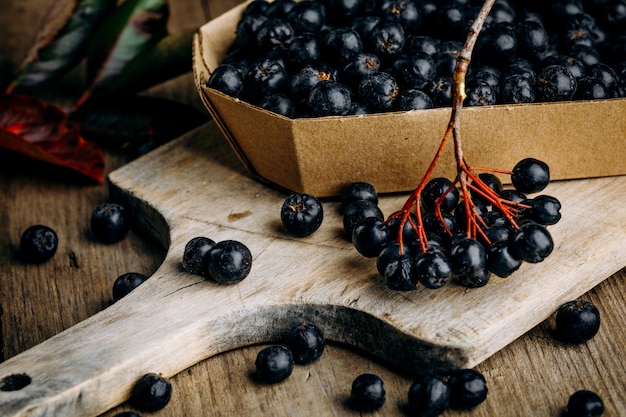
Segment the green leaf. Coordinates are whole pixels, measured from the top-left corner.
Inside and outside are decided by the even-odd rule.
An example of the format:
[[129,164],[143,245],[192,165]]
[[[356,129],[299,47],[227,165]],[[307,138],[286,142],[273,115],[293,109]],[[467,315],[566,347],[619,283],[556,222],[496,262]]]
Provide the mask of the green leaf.
[[91,93],[95,96],[129,94],[139,92],[191,71],[192,67],[192,42],[197,29],[171,34],[160,40],[157,44],[143,52],[127,63],[117,76],[110,79],[105,88],[98,84]]
[[16,79],[9,88],[9,92],[20,86],[31,87],[40,85],[64,73],[76,65],[86,56],[89,44],[96,30],[102,21],[116,6],[116,0],[56,0],[48,10],[43,20],[36,39],[21,65]]
[[[87,76],[90,90],[97,89],[105,91],[117,76],[125,69],[126,65],[138,56],[155,45],[167,35],[167,20],[169,16],[168,2],[164,0],[126,0],[118,8],[103,24],[96,35],[96,39],[89,51],[87,65]],[[85,100],[90,91],[89,90],[81,102]]]

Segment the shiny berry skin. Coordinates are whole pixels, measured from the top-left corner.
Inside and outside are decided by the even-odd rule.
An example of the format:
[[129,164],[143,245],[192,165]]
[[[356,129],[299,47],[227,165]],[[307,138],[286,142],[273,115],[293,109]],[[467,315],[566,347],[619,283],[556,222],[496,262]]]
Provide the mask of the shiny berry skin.
[[330,70],[322,66],[319,67],[315,66],[305,66],[305,67],[294,73],[290,81],[289,90],[292,100],[296,103],[301,103],[306,102],[313,87],[319,83],[320,81],[333,79],[333,75]]
[[43,225],[33,225],[26,229],[21,236],[20,243],[20,256],[25,262],[32,263],[42,263],[47,261],[53,257],[57,250],[58,246],[58,237],[55,231],[50,227]]
[[365,257],[370,258],[377,257],[383,246],[391,240],[391,230],[380,219],[373,217],[368,217],[358,222],[353,229],[352,236],[352,243],[359,253]]
[[399,92],[399,87],[397,82],[393,76],[385,72],[377,72],[377,73],[365,75],[358,86],[358,95],[363,103],[375,111],[388,111],[394,106],[394,102]]
[[350,109],[352,102],[351,93],[348,87],[341,83],[331,80],[322,80],[313,87],[307,99],[307,107],[312,115],[321,117],[326,116],[339,116],[346,115]]
[[488,389],[486,381],[483,375],[479,372],[473,369],[461,369],[451,374],[448,380],[448,384],[450,388],[450,407],[457,409],[470,409],[482,403],[486,398],[488,393]]
[[233,97],[238,97],[242,90],[243,86],[243,78],[242,74],[235,66],[228,64],[221,64],[215,68],[208,81],[207,86]]
[[534,81],[530,78],[520,74],[515,74],[503,78],[503,80],[499,90],[499,102],[506,104],[529,103],[535,102],[536,98],[535,92]]
[[496,104],[497,98],[496,90],[490,85],[487,82],[478,80],[470,80],[467,84],[467,96],[464,102],[465,106],[484,106]]
[[600,417],[604,412],[604,404],[599,395],[592,391],[588,390],[580,390],[573,393],[568,400],[566,417]]
[[259,28],[257,32],[257,43],[262,51],[269,51],[276,47],[285,49],[295,34],[293,28],[285,19],[278,17],[271,17],[264,22]]
[[571,100],[576,90],[577,85],[575,77],[565,67],[558,65],[551,65],[543,68],[537,75],[536,90],[536,96],[538,101],[549,102]]
[[295,193],[286,198],[282,206],[280,215],[283,226],[290,234],[297,237],[305,237],[313,233],[321,226],[324,215],[323,207],[320,201],[315,197],[309,194],[303,193]]
[[116,280],[113,285],[112,292],[113,300],[117,301],[125,296],[144,282],[149,278],[145,275],[140,273],[132,272],[121,274]]
[[301,323],[291,329],[285,339],[285,343],[292,353],[295,364],[309,364],[319,359],[325,350],[325,337],[323,331],[318,327],[310,323]]
[[473,276],[481,272],[485,268],[486,256],[484,246],[475,239],[467,238],[463,238],[453,243],[450,249],[450,258],[452,269],[452,273],[457,277]]
[[[396,261],[401,255],[400,250],[400,245],[396,240],[392,240],[384,245],[378,255],[376,261],[376,265],[378,273],[382,276],[385,276],[385,271],[387,267],[392,261]],[[404,253],[411,254],[411,250],[404,244]]]
[[459,200],[459,191],[455,188],[451,188],[452,183],[449,179],[442,177],[437,177],[428,181],[422,193],[422,202],[423,206],[426,211],[433,211],[435,207],[435,201],[441,197],[445,193],[447,193],[441,202],[441,210],[445,212],[451,212],[457,204]]
[[294,366],[294,358],[292,353],[287,347],[280,345],[273,345],[262,349],[258,353],[255,361],[256,371],[256,375],[261,382],[270,383],[276,383],[284,380],[292,374]]
[[417,275],[419,282],[427,288],[432,289],[437,289],[442,287],[450,280],[452,273],[450,262],[445,254],[438,252],[424,252],[415,257],[414,273]]
[[600,313],[593,303],[583,300],[576,300],[567,302],[560,306],[556,313],[555,334],[558,339],[566,343],[577,344],[583,343],[593,338],[597,333],[600,327]]
[[542,261],[551,254],[554,248],[554,242],[548,230],[542,225],[533,222],[523,224],[519,229],[514,231],[511,237],[512,253],[521,259],[530,263],[537,263]]
[[512,171],[511,177],[511,181],[515,189],[523,193],[535,193],[544,189],[548,184],[550,180],[550,172],[549,167],[545,162],[532,158],[525,158],[516,164]]
[[304,32],[315,33],[319,32],[325,24],[326,16],[326,11],[322,2],[306,1],[304,2],[294,4],[287,13],[287,19],[294,31],[302,33]]
[[433,80],[436,75],[436,64],[433,58],[429,55],[423,52],[415,52],[410,54],[406,54],[402,56],[393,63],[393,72],[396,79],[403,88],[410,89],[421,89],[425,86],[427,82]]
[[366,47],[369,46],[370,50],[379,56],[383,61],[392,59],[398,56],[401,52],[404,46],[405,40],[405,35],[404,30],[399,22],[382,19],[377,25],[372,28],[366,41]]
[[347,61],[341,70],[340,75],[341,80],[353,90],[357,89],[359,84],[364,77],[379,72],[381,68],[381,63],[379,58],[377,55],[370,53],[359,53]]
[[351,407],[357,410],[367,412],[375,411],[384,405],[386,398],[386,392],[384,388],[384,382],[378,375],[366,373],[358,376],[353,381],[351,389],[350,402]]
[[252,264],[252,257],[250,251],[243,243],[233,240],[225,240],[217,243],[208,253],[208,272],[210,277],[221,284],[230,284],[238,282],[247,277],[250,272]]
[[281,62],[272,57],[264,56],[253,63],[247,72],[244,78],[244,85],[242,93],[245,97],[254,103],[258,103],[261,99],[270,94],[279,93],[286,91],[289,84],[289,79],[287,71]]
[[440,377],[433,375],[425,375],[416,379],[410,387],[408,394],[408,409],[412,415],[423,417],[436,417],[440,415],[448,409],[450,401],[450,388],[446,382]]
[[340,68],[344,66],[358,55],[363,52],[363,42],[356,29],[347,26],[332,29],[323,37],[322,46],[325,59],[330,65],[334,65]]
[[321,58],[321,50],[318,39],[317,37],[310,33],[304,33],[304,34],[296,36],[290,41],[286,49],[286,55],[287,61],[291,70],[297,70],[309,65],[314,65],[318,64]]
[[418,283],[418,277],[414,270],[415,266],[413,257],[407,253],[405,253],[395,258],[390,260],[385,269],[384,274],[388,288],[397,291],[410,291],[415,289]]
[[149,373],[141,377],[135,385],[129,402],[136,408],[142,411],[158,411],[165,407],[170,401],[172,393],[172,386],[170,382],[164,378],[154,373]]
[[365,200],[358,200],[348,205],[343,212],[343,224],[344,230],[351,239],[354,227],[362,220],[368,217],[374,217],[384,221],[383,213],[379,207],[371,201]]
[[502,278],[505,278],[509,276],[514,272],[520,268],[522,261],[511,248],[510,243],[506,240],[497,240],[487,247],[486,258],[486,265],[489,271]]
[[91,220],[91,230],[94,237],[101,242],[109,244],[118,242],[125,237],[130,228],[130,221],[124,207],[115,203],[104,203],[97,206],[92,213]]
[[264,109],[269,111],[289,118],[293,117],[295,112],[295,108],[294,104],[290,98],[286,95],[282,94],[271,94],[266,96],[259,102],[258,106]]
[[376,205],[378,204],[378,195],[375,187],[373,184],[366,182],[355,182],[348,184],[341,189],[340,196],[340,203],[341,211],[354,202],[361,200],[366,200],[371,202]]
[[434,105],[430,97],[423,91],[416,89],[410,89],[406,90],[401,90],[396,99],[394,105],[394,110],[406,111],[430,109],[434,107]]
[[529,215],[532,220],[543,225],[552,225],[557,223],[561,218],[561,212],[560,214],[561,204],[557,198],[547,195],[539,195],[529,201],[531,207]]
[[208,274],[208,260],[207,256],[210,250],[215,246],[216,242],[211,239],[206,237],[198,236],[189,240],[185,246],[182,261],[182,267],[184,270],[193,274],[202,275]]

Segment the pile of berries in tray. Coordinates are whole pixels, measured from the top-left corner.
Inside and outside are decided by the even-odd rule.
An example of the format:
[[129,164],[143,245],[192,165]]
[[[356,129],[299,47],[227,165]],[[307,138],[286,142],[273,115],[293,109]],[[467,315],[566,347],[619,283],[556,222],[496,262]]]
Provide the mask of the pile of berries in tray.
[[[236,37],[227,55],[208,80],[208,87],[291,118],[348,115],[424,109],[451,106],[451,75],[470,26],[483,2],[468,0],[306,0],[298,2],[291,0],[255,0],[246,7],[236,27]],[[497,0],[479,36],[467,77],[465,106],[589,99],[623,98],[626,84],[626,2],[599,0],[563,0],[547,2],[512,0]]]

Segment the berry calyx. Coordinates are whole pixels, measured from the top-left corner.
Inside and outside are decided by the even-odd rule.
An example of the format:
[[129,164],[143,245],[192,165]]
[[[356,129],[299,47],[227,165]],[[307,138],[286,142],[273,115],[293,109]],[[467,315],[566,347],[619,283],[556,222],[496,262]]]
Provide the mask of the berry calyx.
[[284,202],[281,208],[281,220],[286,230],[291,234],[297,237],[305,237],[313,233],[321,226],[324,215],[323,207],[320,201],[313,196],[305,193],[296,193],[289,196]]
[[58,237],[55,231],[50,227],[43,225],[33,225],[26,229],[21,236],[20,243],[20,255],[25,262],[32,263],[42,263],[47,261],[53,257],[57,250],[58,246]]

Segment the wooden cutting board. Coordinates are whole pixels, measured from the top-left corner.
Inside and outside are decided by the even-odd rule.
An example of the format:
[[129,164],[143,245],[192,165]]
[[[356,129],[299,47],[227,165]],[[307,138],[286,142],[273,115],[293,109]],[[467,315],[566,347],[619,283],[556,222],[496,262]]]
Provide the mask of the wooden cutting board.
[[[558,197],[563,205],[561,222],[550,227],[556,245],[553,254],[541,264],[526,264],[507,280],[493,277],[486,287],[471,290],[451,284],[437,291],[420,288],[411,292],[390,291],[376,271],[375,260],[361,257],[345,237],[337,202],[324,200],[325,218],[320,230],[305,239],[292,238],[283,231],[278,213],[286,194],[250,178],[212,122],[110,174],[110,195],[131,209],[138,227],[169,247],[164,263],[150,279],[126,297],[91,318],[0,364],[0,388],[8,375],[27,374],[32,383],[17,391],[0,391],[0,415],[5,417],[28,416],[96,416],[127,399],[137,378],[150,371],[169,377],[212,355],[254,343],[280,340],[291,326],[305,319],[322,327],[328,339],[347,343],[411,371],[444,371],[454,368],[475,366],[551,315],[559,305],[584,293],[626,265],[626,207],[616,201],[626,193],[626,176],[552,183],[544,192]],[[197,235],[219,240],[234,239],[247,244],[253,255],[252,272],[243,282],[225,287],[183,271],[181,265],[184,244]],[[406,195],[382,196],[380,205],[386,215],[400,208]]]

